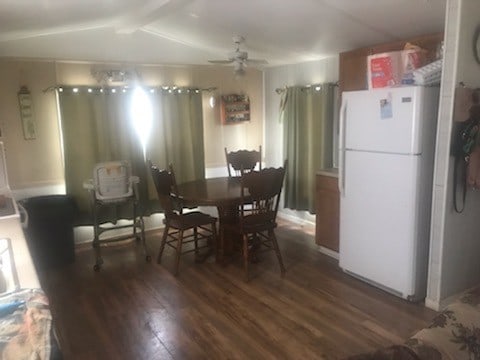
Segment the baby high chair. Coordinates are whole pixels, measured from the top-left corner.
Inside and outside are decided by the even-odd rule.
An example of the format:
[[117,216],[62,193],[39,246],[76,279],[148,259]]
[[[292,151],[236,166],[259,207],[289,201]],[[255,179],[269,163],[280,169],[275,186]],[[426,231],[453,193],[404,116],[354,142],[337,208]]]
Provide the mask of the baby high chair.
[[[93,246],[95,250],[96,260],[94,267],[94,271],[99,271],[103,261],[100,250],[102,243],[114,242],[133,238],[141,240],[147,262],[152,258],[148,253],[145,242],[144,223],[142,214],[138,212],[139,199],[138,194],[138,189],[139,177],[131,175],[131,167],[128,161],[123,160],[100,163],[95,166],[93,173],[93,178],[84,182],[84,188],[88,190],[91,194],[94,233]],[[116,218],[113,222],[114,226],[100,226],[99,209],[105,206],[113,206],[116,212],[117,206],[126,203],[131,203],[133,212],[131,223],[123,225],[117,225]],[[105,239],[100,239],[100,236],[103,232],[133,227],[133,237],[130,233]],[[137,230],[140,230],[140,235],[137,234]]]

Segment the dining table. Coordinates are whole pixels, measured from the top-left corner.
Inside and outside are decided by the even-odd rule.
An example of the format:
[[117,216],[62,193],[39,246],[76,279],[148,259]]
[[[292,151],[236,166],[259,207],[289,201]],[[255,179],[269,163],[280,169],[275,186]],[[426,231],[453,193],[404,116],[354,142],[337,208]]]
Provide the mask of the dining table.
[[225,255],[230,256],[233,252],[234,240],[236,234],[227,233],[225,230],[225,225],[238,223],[239,214],[238,209],[241,202],[241,182],[239,177],[220,177],[216,178],[210,178],[191,181],[183,183],[177,185],[178,194],[185,207],[211,206],[217,208],[220,228],[220,235],[217,239],[216,248],[216,261],[223,264],[225,260]]

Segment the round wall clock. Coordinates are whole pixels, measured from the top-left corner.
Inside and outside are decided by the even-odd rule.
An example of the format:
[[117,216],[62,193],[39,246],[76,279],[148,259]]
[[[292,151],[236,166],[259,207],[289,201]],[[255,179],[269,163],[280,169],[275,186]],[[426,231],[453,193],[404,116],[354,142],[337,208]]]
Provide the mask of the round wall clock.
[[473,52],[475,59],[478,64],[480,64],[480,24],[476,29],[474,34],[473,41]]

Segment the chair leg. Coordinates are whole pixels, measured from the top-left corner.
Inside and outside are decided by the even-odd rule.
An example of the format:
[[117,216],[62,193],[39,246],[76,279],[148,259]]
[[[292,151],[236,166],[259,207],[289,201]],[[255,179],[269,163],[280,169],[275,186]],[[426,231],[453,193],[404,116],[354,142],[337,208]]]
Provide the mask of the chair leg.
[[95,253],[95,262],[94,267],[93,267],[95,271],[99,271],[101,266],[103,262],[103,260],[101,256],[100,241],[99,236],[100,238],[100,225],[98,217],[98,212],[97,205],[94,201],[93,206],[93,218],[94,236],[93,243],[92,243]]
[[[146,243],[145,228],[143,217],[141,214],[138,221],[139,222],[140,228],[140,236],[144,253],[146,261],[151,261],[151,257]],[[134,222],[134,226],[135,228],[135,224]]]
[[194,233],[194,244],[195,252],[194,250],[195,255],[198,255],[198,228],[196,227],[193,229]]
[[248,241],[248,237],[245,233],[243,236],[243,257],[244,263],[245,277],[245,281],[248,282],[249,280],[249,260]]
[[273,230],[269,230],[269,237],[272,243],[279,262],[281,273],[282,276],[284,276],[286,271],[284,265],[281,254],[276,237],[276,236]]
[[211,245],[214,254],[217,254],[217,235],[216,224],[214,221],[211,225],[212,231],[211,241]]
[[219,237],[220,237],[219,241],[219,245],[216,250],[216,255],[217,263],[225,264],[224,254],[225,242],[225,229],[224,227],[220,222],[219,227]]
[[174,275],[177,276],[178,274],[179,265],[181,253],[182,245],[183,241],[183,237],[184,231],[182,230],[179,231],[179,236],[177,244],[176,254],[176,258],[174,271]]
[[260,261],[258,255],[258,250],[260,249],[261,245],[261,241],[257,233],[253,233],[252,236],[250,247],[250,261],[253,263],[257,263]]
[[161,263],[161,259],[166,243],[168,236],[169,226],[167,225],[165,225],[164,231],[162,237],[159,253],[157,259],[157,263],[159,264]]
[[137,215],[137,206],[135,202],[135,201],[132,202],[133,210],[132,208],[133,212],[133,237],[138,241],[139,239],[136,232],[137,228],[136,229]]

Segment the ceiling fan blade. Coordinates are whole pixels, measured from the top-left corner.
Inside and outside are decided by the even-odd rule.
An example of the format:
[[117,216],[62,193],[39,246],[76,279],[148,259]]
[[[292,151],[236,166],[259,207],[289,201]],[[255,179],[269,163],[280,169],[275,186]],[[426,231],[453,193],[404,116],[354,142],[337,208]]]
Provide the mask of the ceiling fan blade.
[[208,62],[215,64],[228,64],[233,63],[233,60],[208,60]]
[[236,75],[243,75],[245,72],[245,67],[248,65],[265,65],[269,63],[263,59],[248,59],[248,52],[240,50],[240,44],[246,40],[241,36],[233,36],[234,43],[236,47],[235,51],[228,53],[228,60],[209,60],[210,63],[219,64],[234,64],[234,71]]
[[263,59],[246,59],[246,61],[248,64],[259,65],[264,65],[268,64],[268,61],[267,61]]

